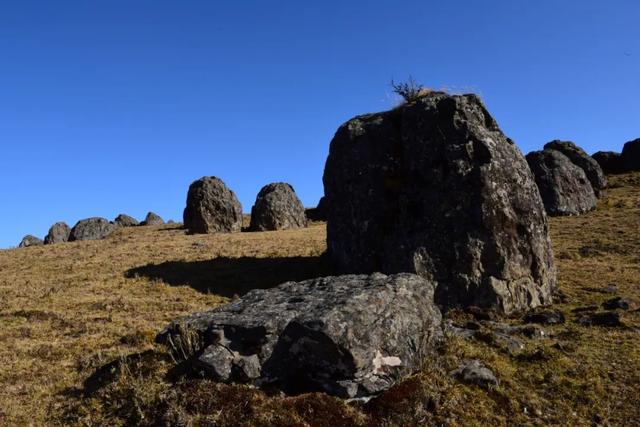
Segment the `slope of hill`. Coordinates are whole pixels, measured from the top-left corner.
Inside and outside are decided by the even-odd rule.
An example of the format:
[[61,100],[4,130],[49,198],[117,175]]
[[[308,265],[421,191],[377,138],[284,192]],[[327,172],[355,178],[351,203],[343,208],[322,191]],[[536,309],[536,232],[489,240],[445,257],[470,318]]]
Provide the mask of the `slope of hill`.
[[[490,333],[496,324],[486,320],[475,320],[481,329],[473,341],[450,336],[438,355],[426,361],[423,370],[367,404],[351,404],[321,395],[271,396],[249,387],[224,385],[182,377],[173,369],[170,356],[153,342],[155,334],[175,317],[221,304],[254,288],[331,274],[324,259],[325,229],[323,222],[302,230],[272,232],[190,236],[174,226],[129,228],[120,230],[104,241],[82,242],[0,251],[0,361],[0,425],[50,424],[123,425],[127,424],[292,425],[551,425],[629,425],[630,420],[640,420],[640,231],[640,173],[609,177],[611,183],[596,211],[580,216],[550,219],[561,290],[556,307],[565,314],[566,324],[542,327],[547,335],[543,339],[521,338],[526,348],[516,352],[510,351]],[[608,328],[577,325],[581,307],[600,304],[617,294],[631,301],[631,309],[622,314],[623,327]],[[489,390],[461,384],[450,375],[464,359],[479,358],[496,373],[501,383]],[[474,320],[469,313],[453,312],[447,316],[458,325]],[[509,324],[523,324],[520,316],[495,320]]]

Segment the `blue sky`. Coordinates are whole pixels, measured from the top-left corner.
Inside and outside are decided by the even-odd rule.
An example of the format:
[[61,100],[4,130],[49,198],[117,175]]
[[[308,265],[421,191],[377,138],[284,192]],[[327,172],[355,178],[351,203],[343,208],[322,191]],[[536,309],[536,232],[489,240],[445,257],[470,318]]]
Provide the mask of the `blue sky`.
[[348,1],[163,1],[159,0],[41,1],[20,0],[0,3],[0,247],[16,246],[24,234],[44,235],[51,224],[62,219],[72,225],[79,219],[92,216],[115,217],[120,211],[141,218],[151,209],[167,219],[180,220],[189,183],[203,175],[219,175],[238,195],[247,213],[262,185],[275,181],[291,182],[306,205],[313,206],[322,194],[322,174],[330,140],[339,125],[356,114],[384,110],[395,104],[388,83],[411,75],[426,86],[479,93],[507,135],[526,153],[555,138],[573,140],[590,152],[604,149],[619,150],[625,141],[640,137],[640,3],[636,0]]

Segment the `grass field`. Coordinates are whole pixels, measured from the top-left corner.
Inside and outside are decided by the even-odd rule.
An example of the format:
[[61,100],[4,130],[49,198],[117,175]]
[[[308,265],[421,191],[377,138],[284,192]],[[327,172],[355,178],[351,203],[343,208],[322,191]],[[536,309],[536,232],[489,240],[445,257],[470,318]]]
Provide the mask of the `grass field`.
[[[176,226],[124,228],[103,241],[81,242],[0,251],[0,425],[283,425],[398,425],[640,425],[640,275],[640,173],[610,177],[611,184],[595,211],[579,217],[551,218],[552,239],[559,272],[561,294],[557,306],[567,317],[566,324],[545,328],[546,339],[524,339],[525,349],[514,354],[490,337],[491,322],[480,322],[486,339],[465,340],[450,336],[437,354],[425,362],[423,370],[367,404],[349,404],[322,395],[268,396],[255,389],[183,378],[171,370],[172,358],[153,342],[155,334],[175,317],[215,306],[255,288],[271,287],[288,280],[299,280],[331,273],[322,254],[325,250],[325,225],[315,222],[308,229],[290,231],[190,236]],[[624,327],[610,328],[577,325],[575,308],[598,304],[615,295],[625,296],[633,305],[623,316]],[[463,359],[479,358],[496,372],[501,384],[490,390],[460,384],[449,375]],[[447,315],[458,324],[472,319],[470,314],[455,311]],[[521,318],[513,316],[499,321],[521,325]]]

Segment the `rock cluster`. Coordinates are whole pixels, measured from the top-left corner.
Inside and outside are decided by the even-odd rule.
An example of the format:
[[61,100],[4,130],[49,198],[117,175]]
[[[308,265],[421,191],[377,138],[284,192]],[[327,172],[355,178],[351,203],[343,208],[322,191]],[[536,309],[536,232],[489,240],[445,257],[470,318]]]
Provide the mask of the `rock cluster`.
[[64,222],[57,222],[51,226],[46,237],[45,236],[44,243],[47,244],[54,244],[68,242],[71,231],[71,228]]
[[98,217],[87,218],[89,219],[80,220],[71,230],[69,240],[70,241],[96,240],[105,238],[117,228],[115,224],[109,222],[107,219]]
[[256,231],[267,231],[289,229],[303,228],[307,226],[307,220],[304,207],[290,184],[284,183],[272,183],[263,187],[258,194],[254,205],[251,211],[250,229]]
[[190,233],[195,234],[221,232],[237,232],[242,230],[242,207],[234,192],[229,189],[222,180],[216,177],[203,177],[190,185],[187,197],[186,207],[184,211],[184,225]]

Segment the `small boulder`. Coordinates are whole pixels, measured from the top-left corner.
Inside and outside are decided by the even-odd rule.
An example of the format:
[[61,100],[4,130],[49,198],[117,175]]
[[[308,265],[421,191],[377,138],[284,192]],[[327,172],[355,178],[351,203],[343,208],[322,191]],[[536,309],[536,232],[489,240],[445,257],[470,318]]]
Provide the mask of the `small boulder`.
[[596,208],[597,200],[593,188],[582,169],[570,161],[568,157],[556,150],[545,149],[541,151],[535,151],[527,154],[526,159],[532,171],[547,213],[552,216],[567,215],[578,215]]
[[498,385],[498,380],[494,373],[478,360],[472,360],[462,365],[459,370],[455,372],[455,376],[461,381],[467,384],[476,385],[484,388],[488,388]]
[[599,196],[601,190],[607,187],[607,180],[599,164],[581,148],[572,142],[555,140],[545,144],[544,149],[557,150],[569,158],[569,160],[584,171],[587,178],[591,184],[595,194]]
[[619,312],[613,311],[603,312],[591,313],[579,318],[577,322],[581,325],[586,326],[595,326],[616,327],[623,326],[620,316]]
[[303,228],[307,226],[307,220],[304,207],[295,192],[292,186],[286,183],[274,183],[266,185],[262,188],[257,196],[256,201],[251,211],[250,229],[256,231],[268,231],[275,230]]
[[592,158],[598,162],[604,173],[611,174],[617,174],[625,172],[625,168],[623,160],[621,153],[610,151],[598,151],[592,155]]
[[152,212],[148,212],[144,220],[141,224],[141,225],[146,226],[161,225],[165,224],[164,220],[158,215]]
[[221,232],[241,232],[243,218],[241,205],[234,192],[229,189],[222,180],[216,177],[203,177],[190,185],[187,197],[186,207],[184,211],[184,225],[190,234],[199,234]]
[[527,314],[523,319],[525,323],[548,324],[561,324],[565,322],[565,317],[563,313],[557,310],[546,310]]
[[622,152],[623,166],[624,164],[625,171],[640,171],[640,138],[633,140],[625,143]]
[[19,245],[20,248],[34,246],[39,246],[44,244],[43,240],[39,238],[32,235],[26,235],[21,241]]
[[71,228],[64,222],[58,222],[53,225],[50,228],[47,235],[44,240],[44,244],[53,244],[67,242],[69,239]]
[[299,282],[289,282],[272,289],[255,290],[228,304],[207,312],[195,314],[174,322],[158,336],[158,341],[169,345],[178,355],[187,353],[189,361],[197,372],[219,381],[247,383],[278,389],[290,394],[320,391],[345,398],[367,397],[384,391],[401,378],[417,370],[428,357],[435,344],[442,336],[441,313],[433,301],[435,284],[416,275],[406,273],[389,276],[377,273],[372,275],[350,275],[320,278]]
[[606,301],[602,304],[604,309],[609,310],[614,310],[618,309],[625,310],[629,310],[630,306],[629,302],[625,299],[621,297],[616,297]]
[[106,237],[112,233],[117,227],[115,224],[109,222],[107,219],[99,217],[93,217],[88,219],[80,220],[71,230],[69,240],[70,241],[98,240]]
[[124,214],[120,214],[115,218],[114,223],[117,225],[121,227],[130,227],[137,226],[139,225],[139,221],[132,217],[128,215]]

